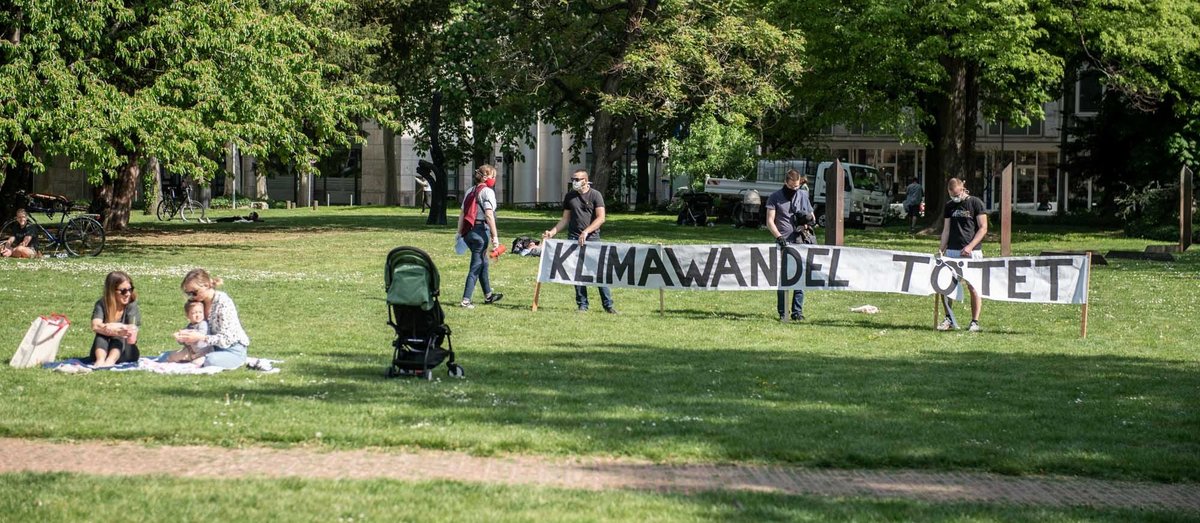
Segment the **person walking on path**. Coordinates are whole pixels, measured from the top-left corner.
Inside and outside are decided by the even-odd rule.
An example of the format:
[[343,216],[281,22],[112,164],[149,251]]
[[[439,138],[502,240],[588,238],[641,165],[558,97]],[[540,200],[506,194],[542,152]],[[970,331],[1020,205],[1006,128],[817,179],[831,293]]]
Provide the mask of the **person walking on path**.
[[473,308],[472,297],[477,280],[485,295],[485,304],[493,304],[503,298],[503,294],[492,292],[488,270],[490,253],[488,249],[489,239],[492,252],[499,246],[499,236],[495,218],[497,201],[494,189],[497,172],[495,168],[486,164],[473,171],[475,186],[465,195],[458,221],[458,233],[463,239],[471,253],[469,269],[466,278],[461,307],[469,309]]
[[[786,248],[788,244],[813,243],[806,240],[805,229],[815,222],[815,215],[807,191],[800,188],[806,181],[796,169],[787,171],[783,187],[769,196],[766,205],[766,225],[781,250]],[[777,310],[780,322],[804,320],[803,309],[805,294],[802,288],[794,290],[789,314],[785,306],[787,290],[777,290]]]
[[[577,240],[581,247],[588,241],[598,241],[600,237],[600,229],[606,220],[604,196],[598,191],[591,189],[587,170],[576,170],[571,177],[571,189],[564,198],[562,218],[551,228],[544,232],[543,239],[553,238],[561,229],[568,230],[568,239]],[[589,308],[588,292],[586,286],[575,286],[577,312],[586,312]],[[600,286],[599,291],[603,308],[608,314],[619,314],[614,307],[611,291],[608,287]]]
[[[987,216],[982,200],[969,194],[962,181],[957,178],[952,178],[946,183],[949,197],[944,209],[944,221],[939,250],[943,257],[955,259],[962,258],[975,260],[982,259],[982,252],[979,247],[987,233]],[[983,300],[974,287],[967,283],[967,288],[970,294],[972,318],[969,327],[969,332],[981,332],[979,321]],[[955,330],[959,326],[953,314],[950,297],[943,296],[942,301],[946,314],[946,319],[936,328],[941,331]]]

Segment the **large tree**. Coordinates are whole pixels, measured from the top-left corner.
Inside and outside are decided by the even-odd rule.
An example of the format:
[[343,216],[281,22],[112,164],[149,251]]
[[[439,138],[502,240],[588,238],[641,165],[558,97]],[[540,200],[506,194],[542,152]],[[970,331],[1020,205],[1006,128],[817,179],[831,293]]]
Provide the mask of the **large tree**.
[[238,143],[249,155],[288,157],[301,173],[308,173],[319,156],[356,138],[359,118],[379,117],[374,101],[385,91],[336,65],[335,60],[349,54],[365,55],[368,42],[348,31],[335,29],[342,3],[330,0],[284,1],[187,0],[130,2],[105,0],[82,3],[65,0],[17,0],[20,17],[9,17],[23,35],[19,43],[7,49],[0,85],[45,85],[45,90],[22,90],[6,101],[19,109],[24,133],[7,133],[1,139],[32,142],[46,155],[28,159],[40,169],[47,155],[64,155],[99,188],[97,196],[108,229],[125,227],[142,163],[153,156],[172,171],[203,181],[219,170],[213,158],[227,143]]
[[781,30],[743,1],[652,0],[567,2],[536,0],[503,6],[511,15],[512,38],[525,55],[516,62],[534,79],[544,119],[575,136],[580,147],[587,137],[592,153],[592,184],[609,195],[616,184],[611,183],[613,168],[626,149],[636,129],[640,128],[650,136],[667,136],[676,125],[706,114],[754,117],[786,102],[782,86],[800,75],[803,41],[798,33]]

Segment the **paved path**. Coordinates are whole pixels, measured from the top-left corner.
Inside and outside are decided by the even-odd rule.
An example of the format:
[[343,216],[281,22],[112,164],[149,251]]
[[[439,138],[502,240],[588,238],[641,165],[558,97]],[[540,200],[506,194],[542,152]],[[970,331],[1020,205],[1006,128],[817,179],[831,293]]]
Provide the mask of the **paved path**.
[[[129,443],[53,443],[35,440],[0,438],[0,472],[68,472],[95,475],[167,475],[186,478],[289,477],[344,479],[448,480],[595,490],[628,489],[686,493],[713,490],[752,491],[800,495],[900,498],[939,502],[982,502],[1061,507],[1079,506],[1200,511],[1200,484],[1165,484],[1069,478],[1011,477],[983,473],[894,470],[828,470],[781,466],[692,464],[664,465],[628,460],[596,458],[566,459],[533,456],[475,457],[460,453],[435,451],[400,452],[376,450],[326,451],[298,448],[147,447]],[[106,459],[92,458],[101,450]]]

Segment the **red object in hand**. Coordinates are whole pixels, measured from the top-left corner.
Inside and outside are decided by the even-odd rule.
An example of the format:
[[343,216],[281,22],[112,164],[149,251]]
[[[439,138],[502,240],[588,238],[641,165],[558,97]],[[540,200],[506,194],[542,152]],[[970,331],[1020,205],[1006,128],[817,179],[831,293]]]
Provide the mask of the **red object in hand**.
[[488,255],[494,259],[499,257],[501,255],[506,251],[506,247],[503,245],[499,245]]
[[919,205],[919,216],[924,217],[925,213],[925,203],[923,200]]

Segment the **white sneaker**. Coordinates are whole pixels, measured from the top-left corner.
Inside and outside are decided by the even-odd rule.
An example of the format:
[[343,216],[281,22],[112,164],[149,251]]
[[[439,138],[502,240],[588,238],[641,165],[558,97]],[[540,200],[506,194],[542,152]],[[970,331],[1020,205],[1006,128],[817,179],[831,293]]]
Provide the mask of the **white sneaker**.
[[469,300],[463,300],[460,304],[461,309],[462,308],[468,309],[472,309],[474,308],[474,304]]
[[947,331],[956,330],[957,326],[953,323],[951,319],[947,317],[937,327],[937,331]]
[[981,332],[982,330],[977,320],[972,320],[969,325],[969,329],[968,327],[969,332]]

